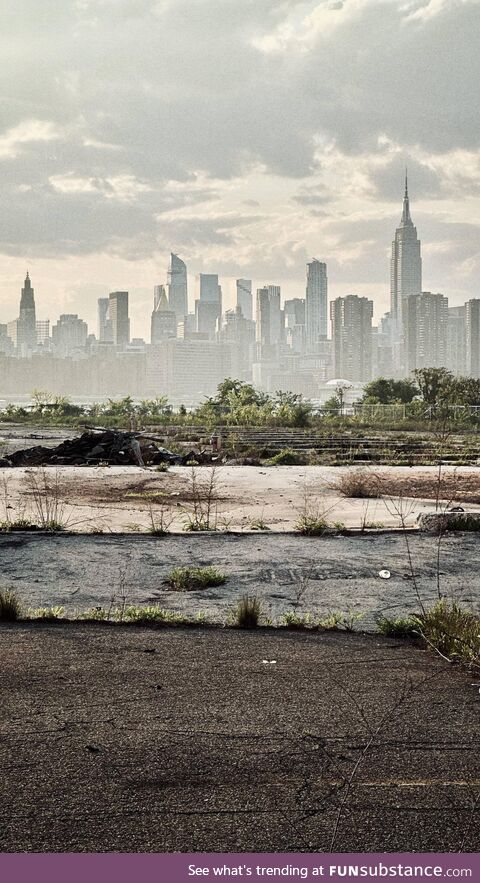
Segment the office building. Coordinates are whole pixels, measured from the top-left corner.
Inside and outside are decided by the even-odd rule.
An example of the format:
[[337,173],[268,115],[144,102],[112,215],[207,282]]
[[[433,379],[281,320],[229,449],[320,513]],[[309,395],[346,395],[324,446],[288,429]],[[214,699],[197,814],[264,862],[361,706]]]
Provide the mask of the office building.
[[169,309],[176,313],[177,322],[183,321],[188,312],[187,266],[176,254],[171,253],[168,271],[168,299]]
[[403,306],[406,298],[412,295],[420,295],[422,290],[422,273],[421,244],[411,217],[410,212],[408,189],[408,181],[406,176],[402,215],[400,224],[395,233],[395,237],[392,243],[390,288],[391,298],[390,312],[398,333],[402,334]]
[[240,309],[245,319],[252,320],[253,314],[252,281],[247,279],[236,279],[236,304]]
[[154,288],[154,309],[151,316],[151,343],[154,345],[158,344],[167,339],[177,336],[177,322],[176,313],[170,309],[164,286],[161,285]]
[[471,376],[476,378],[480,378],[480,298],[468,300],[465,306],[466,349],[466,373]]
[[126,347],[129,342],[130,338],[129,303],[129,295],[127,291],[118,291],[109,294],[108,316],[111,323],[112,335],[112,341],[115,346],[121,349]]

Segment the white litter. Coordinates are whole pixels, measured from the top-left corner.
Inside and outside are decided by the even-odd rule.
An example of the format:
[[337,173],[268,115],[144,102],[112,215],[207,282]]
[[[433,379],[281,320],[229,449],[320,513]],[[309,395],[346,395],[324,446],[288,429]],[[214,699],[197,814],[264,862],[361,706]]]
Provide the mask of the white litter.
[[264,659],[263,661],[262,659],[262,664],[267,664],[265,665],[272,664],[276,664],[276,660],[268,660]]
[[383,579],[389,579],[391,576],[391,574],[389,570],[384,569],[380,571],[378,575]]

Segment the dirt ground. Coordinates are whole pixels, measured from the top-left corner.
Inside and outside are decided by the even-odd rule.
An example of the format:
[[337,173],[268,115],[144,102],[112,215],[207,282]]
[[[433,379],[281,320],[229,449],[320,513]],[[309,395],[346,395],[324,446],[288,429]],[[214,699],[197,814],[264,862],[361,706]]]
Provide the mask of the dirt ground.
[[[351,528],[366,526],[398,527],[403,519],[407,525],[415,525],[419,513],[434,511],[440,498],[440,505],[467,504],[469,509],[480,509],[480,471],[474,467],[444,467],[439,490],[437,467],[374,467],[367,472],[378,486],[379,498],[353,499],[343,497],[336,486],[348,469],[331,467],[264,467],[221,466],[215,473],[210,522],[219,529],[249,530],[264,526],[277,530],[292,530],[303,513],[325,516],[331,522],[340,522]],[[97,467],[75,468],[62,467],[42,470],[0,469],[0,520],[23,518],[39,521],[39,503],[34,484],[42,488],[45,475],[50,488],[50,509],[60,521],[70,528],[82,532],[125,532],[150,529],[161,520],[173,531],[183,531],[192,519],[196,494],[193,483],[197,483],[197,497],[204,497],[213,472],[210,468],[174,467],[165,473],[133,467]]]
[[1,727],[0,844],[1,852],[130,852],[195,851],[476,852],[480,846],[480,750],[478,725],[479,695],[468,674],[429,653],[392,640],[354,635],[258,632],[157,630],[133,627],[4,624],[0,628],[2,675],[0,686]]

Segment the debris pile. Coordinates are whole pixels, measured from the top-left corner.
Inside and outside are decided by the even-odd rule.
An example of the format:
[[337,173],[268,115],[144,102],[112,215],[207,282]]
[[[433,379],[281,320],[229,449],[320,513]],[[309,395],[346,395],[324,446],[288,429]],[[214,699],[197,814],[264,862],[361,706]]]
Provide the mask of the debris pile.
[[57,446],[51,448],[39,445],[14,452],[0,460],[0,467],[61,466],[84,466],[105,465],[136,466],[155,465],[163,463],[181,465],[192,462],[205,462],[204,455],[191,451],[183,455],[177,455],[158,445],[150,438],[136,432],[124,432],[116,430],[87,431],[78,437],[66,440]]

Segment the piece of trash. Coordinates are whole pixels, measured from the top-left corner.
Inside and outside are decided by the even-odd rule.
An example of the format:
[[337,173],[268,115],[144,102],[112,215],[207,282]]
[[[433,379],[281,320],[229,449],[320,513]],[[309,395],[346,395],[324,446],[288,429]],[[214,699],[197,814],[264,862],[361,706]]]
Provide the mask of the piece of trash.
[[262,659],[262,664],[267,664],[265,665],[272,664],[276,664],[276,660],[268,660],[264,659],[263,661]]
[[449,511],[452,512],[461,512],[463,513],[465,511],[463,507],[459,506],[453,506],[455,507],[451,507]]
[[378,575],[383,579],[389,579],[391,576],[391,574],[389,570],[383,569],[384,570],[380,570]]

